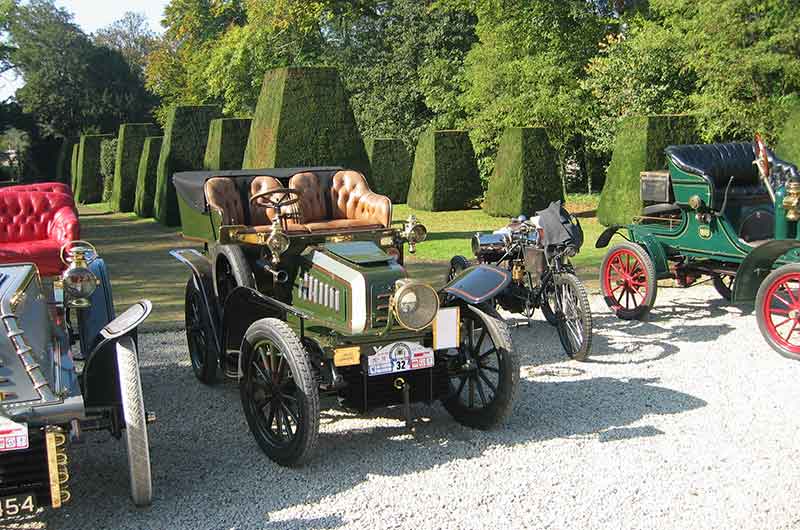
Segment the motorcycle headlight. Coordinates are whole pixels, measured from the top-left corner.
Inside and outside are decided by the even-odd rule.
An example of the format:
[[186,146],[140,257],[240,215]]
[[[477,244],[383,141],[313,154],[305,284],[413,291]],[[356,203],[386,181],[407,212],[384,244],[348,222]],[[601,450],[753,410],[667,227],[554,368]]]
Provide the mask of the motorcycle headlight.
[[93,294],[97,287],[98,283],[98,278],[88,268],[79,266],[73,266],[65,271],[62,277],[62,283],[67,304],[72,307],[80,308],[89,306],[89,297]]
[[429,326],[437,315],[439,307],[439,299],[435,290],[427,284],[418,281],[408,280],[401,280],[397,282],[397,287],[393,299],[393,310],[395,318],[402,327],[414,331],[419,331]]

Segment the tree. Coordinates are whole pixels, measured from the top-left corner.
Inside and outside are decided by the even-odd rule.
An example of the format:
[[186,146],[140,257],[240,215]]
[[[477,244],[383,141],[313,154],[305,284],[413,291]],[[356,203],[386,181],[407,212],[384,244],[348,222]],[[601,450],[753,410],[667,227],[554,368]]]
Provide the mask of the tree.
[[11,11],[8,28],[8,42],[13,48],[10,54],[10,61],[25,81],[25,85],[17,91],[16,97],[25,111],[33,114],[48,134],[58,137],[69,137],[91,128],[111,130],[122,121],[141,121],[146,118],[153,103],[152,97],[146,92],[139,78],[130,68],[120,53],[105,47],[97,47],[72,21],[72,16],[66,11],[55,6],[52,0],[32,0],[28,3],[15,5]]
[[130,66],[140,77],[144,77],[144,71],[147,55],[154,49],[157,42],[157,35],[150,29],[146,17],[140,13],[126,12],[123,17],[108,26],[97,31],[94,36],[94,43],[120,52]]

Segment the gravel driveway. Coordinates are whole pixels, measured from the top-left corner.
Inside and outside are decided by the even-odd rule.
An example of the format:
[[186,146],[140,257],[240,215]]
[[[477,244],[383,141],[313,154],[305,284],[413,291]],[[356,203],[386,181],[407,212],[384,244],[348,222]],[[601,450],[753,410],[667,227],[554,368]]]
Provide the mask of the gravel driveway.
[[142,335],[141,342],[146,405],[159,416],[150,430],[156,500],[149,509],[136,509],[129,503],[127,467],[123,445],[104,434],[91,435],[71,453],[73,502],[64,509],[45,513],[41,526],[52,529],[173,529],[408,528],[706,528],[743,529],[800,528],[800,467],[796,466],[800,441],[800,364],[777,356],[761,339],[754,317],[722,302],[713,290],[705,285],[688,290],[661,289],[657,308],[647,322],[624,322],[611,316],[600,297],[594,295],[595,333],[592,362],[580,363],[566,360],[554,330],[538,317],[532,327],[515,330],[514,338],[522,356],[522,377],[515,411],[507,427],[491,432],[472,431],[455,423],[440,406],[414,408],[423,419],[415,439],[405,433],[397,409],[365,418],[325,411],[317,457],[301,470],[279,468],[260,453],[246,426],[234,383],[204,388],[191,373],[182,332]]

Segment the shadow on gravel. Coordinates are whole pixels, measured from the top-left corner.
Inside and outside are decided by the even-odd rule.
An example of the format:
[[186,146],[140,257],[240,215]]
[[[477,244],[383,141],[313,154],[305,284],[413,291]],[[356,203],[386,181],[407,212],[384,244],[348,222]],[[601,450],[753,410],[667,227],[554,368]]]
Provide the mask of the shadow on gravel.
[[[228,383],[206,388],[195,380],[188,365],[163,364],[145,366],[142,371],[148,408],[158,413],[158,423],[150,428],[155,497],[152,508],[135,509],[128,500],[128,474],[123,444],[100,434],[89,435],[83,445],[75,446],[71,457],[73,502],[66,508],[44,514],[45,529],[90,528],[233,528],[237,529],[334,528],[355,521],[343,519],[347,513],[331,513],[319,519],[284,520],[278,512],[292,506],[316,503],[356,487],[372,476],[403,477],[415,481],[414,475],[458,460],[477,458],[487,450],[567,438],[595,438],[608,443],[663,434],[654,424],[657,416],[679,414],[705,406],[704,400],[660,386],[656,379],[616,379],[605,377],[576,380],[547,380],[553,373],[547,368],[539,375],[534,367],[525,367],[514,412],[506,425],[494,431],[471,430],[454,422],[440,405],[413,407],[418,418],[417,435],[413,437],[404,429],[399,408],[379,411],[366,418],[330,410],[324,412],[317,454],[307,466],[297,469],[282,468],[269,461],[257,447],[244,421],[236,385]],[[500,466],[496,467],[499,481],[506,471]],[[576,375],[568,371],[561,376]],[[632,425],[645,420],[645,425]]]

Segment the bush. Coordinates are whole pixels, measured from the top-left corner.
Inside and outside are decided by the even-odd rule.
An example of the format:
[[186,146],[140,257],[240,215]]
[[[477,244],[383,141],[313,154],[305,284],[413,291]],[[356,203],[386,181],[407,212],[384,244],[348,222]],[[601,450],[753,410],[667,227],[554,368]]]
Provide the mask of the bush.
[[145,138],[137,170],[137,179],[134,206],[134,212],[141,217],[152,217],[155,191],[157,179],[157,171],[159,158],[163,137],[158,136]]
[[778,134],[778,143],[776,149],[777,156],[796,165],[800,166],[800,98],[795,98],[789,105],[789,111],[785,121],[785,124]]
[[111,139],[106,139],[101,142],[100,163],[100,169],[103,180],[102,201],[108,203],[111,199],[114,183],[114,169],[118,142],[116,137]]
[[[55,180],[59,182],[68,182],[71,172],[71,157],[75,143],[75,140],[70,138],[64,138],[59,149],[56,168]],[[50,176],[47,180],[51,180],[54,176]]]
[[107,134],[81,135],[77,169],[77,176],[74,188],[74,198],[77,203],[94,203],[102,200],[103,182],[101,171],[101,142],[114,136]]
[[470,139],[466,131],[454,130],[439,131],[429,130],[420,136],[416,151],[408,194],[408,205],[416,209],[435,211],[457,210],[466,208],[482,194],[482,188],[474,153]]
[[369,164],[363,140],[357,127],[349,101],[336,70],[331,68],[299,68],[293,67],[272,70],[266,73],[251,128],[243,164],[243,168],[257,168],[330,165],[347,167],[362,172],[369,178]]
[[208,136],[210,122],[221,115],[220,107],[215,105],[203,106],[174,106],[168,114],[158,164],[153,210],[155,218],[165,226],[176,226],[180,224],[180,219],[175,188],[171,178],[175,172],[202,169]]
[[205,169],[217,170],[238,169],[242,168],[245,149],[247,145],[252,119],[220,118],[211,121],[208,140],[205,153],[204,162]]
[[113,187],[110,203],[110,207],[113,211],[122,212],[132,212],[134,205],[139,162],[145,138],[159,134],[159,129],[154,123],[130,123],[120,125],[114,166]]
[[80,150],[80,141],[74,143],[72,148],[70,182],[71,188],[74,190],[76,186],[76,182],[78,171],[78,162]]
[[696,122],[693,116],[685,115],[657,115],[653,116],[632,116],[624,119],[618,130],[611,162],[609,166],[598,209],[598,220],[605,226],[630,223],[634,216],[640,215],[642,204],[640,198],[640,172],[647,170],[662,169],[667,167],[664,150],[668,145],[692,143],[696,141],[697,135]]
[[509,128],[504,132],[500,142],[493,176],[490,180],[483,209],[492,216],[534,215],[536,211],[546,208],[552,201],[563,200],[563,189],[557,167],[557,154],[548,139],[545,128]]
[[396,138],[380,138],[366,140],[366,149],[371,167],[370,172],[373,191],[387,196],[395,203],[405,203],[407,199],[408,189],[411,176],[413,161],[403,141]]

